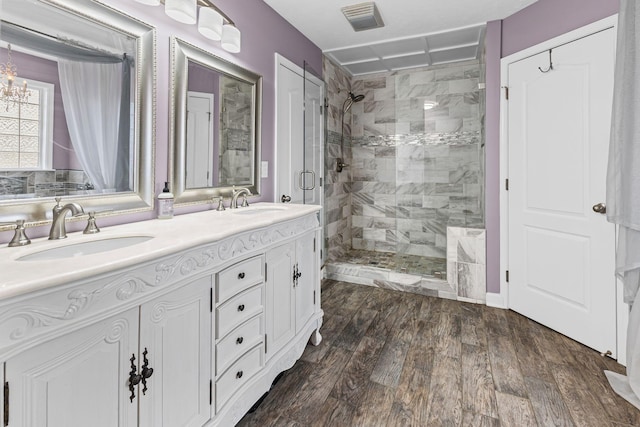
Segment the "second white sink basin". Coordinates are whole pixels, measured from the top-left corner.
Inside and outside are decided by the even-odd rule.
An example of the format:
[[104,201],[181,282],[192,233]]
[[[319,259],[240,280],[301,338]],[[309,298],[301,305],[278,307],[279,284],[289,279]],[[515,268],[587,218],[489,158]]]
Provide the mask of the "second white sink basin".
[[242,208],[234,209],[232,213],[239,215],[255,215],[269,213],[281,212],[287,210],[287,207],[271,206],[251,206],[247,208]]
[[99,253],[120,249],[148,241],[154,237],[151,236],[127,236],[123,237],[116,237],[71,244],[43,250],[22,256],[16,259],[20,261],[50,260],[70,258]]

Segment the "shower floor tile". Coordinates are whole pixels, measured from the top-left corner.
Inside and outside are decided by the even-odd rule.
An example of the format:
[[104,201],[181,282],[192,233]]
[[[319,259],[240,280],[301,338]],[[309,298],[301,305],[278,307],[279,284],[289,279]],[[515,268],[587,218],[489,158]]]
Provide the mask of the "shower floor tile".
[[339,262],[373,267],[403,273],[415,275],[446,279],[446,258],[425,257],[413,255],[399,254],[388,252],[381,252],[351,249]]

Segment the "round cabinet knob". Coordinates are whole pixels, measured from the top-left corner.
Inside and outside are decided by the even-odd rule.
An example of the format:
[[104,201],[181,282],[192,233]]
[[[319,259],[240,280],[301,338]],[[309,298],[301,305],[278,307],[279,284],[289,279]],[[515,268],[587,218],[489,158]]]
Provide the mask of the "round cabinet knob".
[[242,378],[243,374],[243,373],[242,369],[240,372],[239,370],[236,374],[236,378],[238,379]]
[[236,344],[239,345],[243,343],[243,337],[238,337],[236,341]]
[[240,279],[240,280],[245,278],[245,274],[246,273],[242,272],[238,274],[238,279]]
[[239,305],[237,310],[240,312],[244,311],[245,307],[245,306],[246,305],[243,304]]
[[281,200],[282,203],[290,202],[291,201],[291,197],[286,195],[282,195]]

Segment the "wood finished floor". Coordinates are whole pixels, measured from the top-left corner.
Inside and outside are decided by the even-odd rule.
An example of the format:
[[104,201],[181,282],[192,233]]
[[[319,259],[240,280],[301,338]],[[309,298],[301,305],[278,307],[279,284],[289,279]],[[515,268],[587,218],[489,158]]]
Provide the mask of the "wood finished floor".
[[324,340],[318,347],[308,346],[301,360],[281,378],[255,412],[245,415],[238,426],[488,426],[595,426],[640,426],[640,411],[612,392],[603,373],[605,369],[624,373],[624,367],[569,339],[514,312],[484,306],[422,296],[335,281],[324,280],[322,290],[322,306],[325,311],[324,325],[321,330]]

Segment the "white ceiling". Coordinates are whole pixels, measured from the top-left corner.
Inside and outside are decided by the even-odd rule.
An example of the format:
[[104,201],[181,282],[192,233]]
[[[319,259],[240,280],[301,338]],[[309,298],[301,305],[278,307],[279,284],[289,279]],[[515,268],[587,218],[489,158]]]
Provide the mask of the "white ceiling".
[[537,0],[374,0],[386,26],[370,30],[355,32],[341,11],[342,7],[364,2],[366,0],[326,0],[304,1],[302,5],[300,0],[263,0],[272,8],[323,50],[325,54],[341,65],[354,75],[358,75],[438,64],[478,58],[486,22],[504,18],[535,2]]

